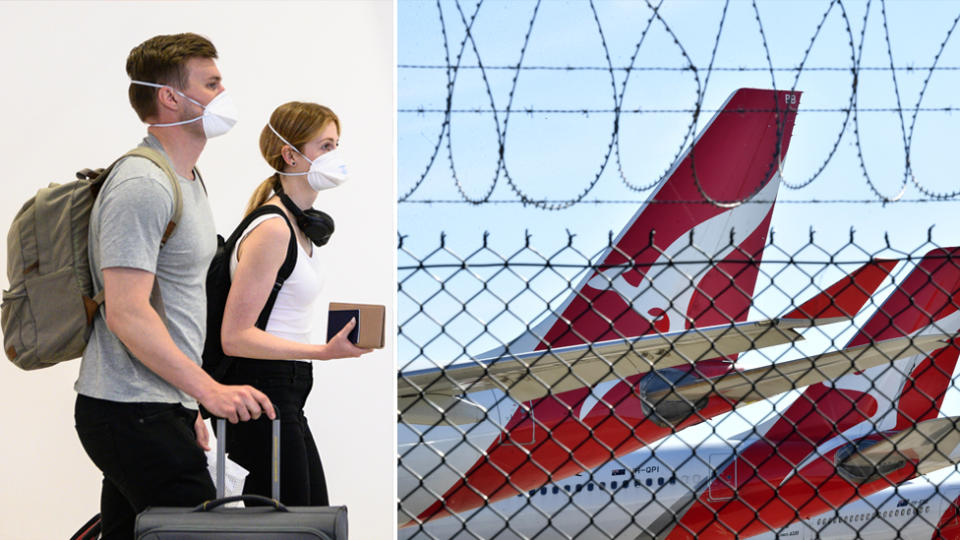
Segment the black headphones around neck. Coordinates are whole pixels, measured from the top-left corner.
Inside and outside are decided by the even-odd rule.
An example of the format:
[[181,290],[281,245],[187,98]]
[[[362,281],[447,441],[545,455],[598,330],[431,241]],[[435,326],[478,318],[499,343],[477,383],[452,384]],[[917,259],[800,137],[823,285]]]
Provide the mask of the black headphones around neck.
[[304,210],[300,209],[283,190],[281,185],[278,182],[275,190],[283,205],[293,214],[298,226],[314,244],[318,247],[325,245],[329,240],[335,229],[333,218],[324,212],[311,208]]

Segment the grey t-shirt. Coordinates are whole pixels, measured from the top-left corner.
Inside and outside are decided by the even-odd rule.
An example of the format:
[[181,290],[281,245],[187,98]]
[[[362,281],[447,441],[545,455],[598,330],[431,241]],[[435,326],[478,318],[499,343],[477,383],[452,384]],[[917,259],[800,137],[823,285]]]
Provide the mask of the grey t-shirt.
[[[96,291],[103,288],[102,268],[123,267],[145,270],[156,275],[164,305],[167,328],[174,342],[185,355],[200,365],[206,330],[206,302],[205,279],[207,270],[216,248],[216,231],[210,207],[200,182],[178,177],[182,193],[182,216],[173,234],[161,250],[160,241],[174,211],[173,188],[163,170],[147,159],[132,156],[118,164],[107,179],[92,209],[89,236],[91,270]],[[197,408],[195,400],[157,375],[135,358],[107,327],[101,311],[95,319],[93,331],[84,353],[75,391],[86,396],[120,402],[145,402],[180,403],[190,408]],[[164,151],[156,138],[148,136],[141,145]]]

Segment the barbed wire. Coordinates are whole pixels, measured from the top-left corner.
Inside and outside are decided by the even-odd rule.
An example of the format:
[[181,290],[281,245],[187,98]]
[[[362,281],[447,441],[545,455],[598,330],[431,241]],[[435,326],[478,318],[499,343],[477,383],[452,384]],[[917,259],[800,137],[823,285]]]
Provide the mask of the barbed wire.
[[[894,203],[917,203],[960,199],[960,190],[938,191],[916,176],[911,158],[916,124],[919,113],[947,115],[960,111],[960,105],[922,105],[934,74],[960,71],[960,65],[942,62],[944,54],[960,20],[960,13],[954,18],[931,61],[912,63],[896,62],[885,0],[879,0],[879,10],[873,7],[874,0],[866,1],[859,36],[856,40],[844,0],[828,1],[805,47],[801,61],[795,67],[778,64],[767,42],[767,28],[757,2],[750,3],[767,65],[713,65],[724,30],[729,24],[726,1],[719,16],[708,62],[699,66],[686,51],[685,44],[662,13],[660,2],[645,1],[650,11],[627,63],[616,63],[596,4],[588,2],[605,65],[573,64],[563,65],[525,64],[530,42],[541,14],[541,1],[532,4],[516,62],[486,63],[476,40],[474,24],[485,6],[484,0],[476,1],[470,14],[465,13],[461,1],[447,2],[436,0],[436,11],[443,43],[444,63],[408,62],[397,64],[400,71],[444,71],[447,76],[443,107],[423,105],[397,107],[401,124],[408,115],[429,116],[442,115],[439,133],[417,180],[398,197],[398,203],[423,204],[518,204],[546,210],[560,210],[580,203],[597,204],[637,203],[632,199],[587,198],[597,187],[613,157],[621,184],[631,192],[644,193],[658,185],[669,168],[656,178],[641,183],[631,179],[621,159],[622,118],[649,115],[690,115],[687,127],[681,130],[674,161],[690,148],[703,114],[717,114],[723,110],[703,106],[712,73],[768,72],[775,90],[777,73],[794,73],[791,90],[796,90],[803,73],[849,73],[850,79],[847,106],[801,108],[802,114],[842,114],[834,136],[823,138],[830,141],[817,168],[805,180],[781,182],[787,189],[800,190],[817,181],[837,155],[844,134],[852,130],[853,144],[863,181],[874,198],[811,198],[791,204]],[[556,115],[598,117],[598,122],[610,122],[611,130],[597,169],[570,198],[536,197],[528,189],[537,180],[528,176],[518,177],[509,167],[508,156],[510,118],[519,115],[542,117]],[[607,72],[613,92],[610,106],[563,107],[517,106],[515,102],[520,73],[535,72]],[[459,115],[490,116],[496,135],[496,156],[492,175],[479,195],[471,195],[463,179],[463,169],[455,163],[452,119]],[[883,193],[863,150],[861,116],[867,114],[893,114],[897,119],[903,154],[903,171],[896,194]],[[634,72],[689,73],[695,86],[692,107],[626,107],[624,99]],[[850,65],[806,65],[817,42],[833,38],[823,31],[829,19],[840,19],[844,42],[850,46]],[[679,52],[683,65],[635,65],[651,29],[660,27]],[[459,198],[413,196],[423,192],[423,184],[435,166],[440,147],[445,143],[450,175]],[[891,106],[859,106],[861,75],[865,73],[889,74],[894,101]],[[488,105],[480,107],[454,107],[459,72],[478,70]],[[868,23],[879,17],[888,65],[863,65]],[[904,106],[902,88],[904,83],[897,74],[925,74],[914,107]],[[488,72],[512,72],[505,105],[499,105]],[[731,201],[714,200],[701,188],[696,165],[692,163],[692,174],[704,199],[716,206],[727,207],[750,202],[751,193]],[[516,200],[493,199],[501,177]],[[451,5],[457,10],[460,26],[455,28],[443,14]],[[462,31],[457,52],[451,51],[450,34]],[[907,185],[913,185],[925,198],[905,198]],[[768,167],[780,168],[779,152],[774,153]],[[468,64],[463,60],[468,47],[477,60]],[[400,170],[401,180],[407,173],[406,166]],[[466,140],[474,140],[477,133],[470,133]],[[475,150],[476,144],[468,144],[467,151]],[[779,117],[785,111],[773,111]]]
[[[690,71],[690,66],[614,66],[610,67],[575,65],[559,66],[549,66],[545,65],[535,66],[526,66],[488,65],[481,68],[487,70],[554,71],[609,71],[609,70],[629,72],[634,71]],[[851,72],[851,66],[805,66],[785,67],[717,66],[704,70],[710,72],[746,72],[761,71],[766,72],[772,70],[776,72],[804,72],[826,71]],[[934,68],[938,71],[960,71],[960,66],[908,66],[857,66],[857,72],[884,71],[928,71]],[[398,69],[425,70],[462,70],[481,69],[480,65],[461,65],[453,66],[437,64],[398,64]]]
[[[606,109],[576,108],[550,109],[528,108],[511,110],[505,109],[498,109],[494,110],[477,108],[445,109],[439,109],[417,108],[418,109],[397,109],[401,113],[432,114],[440,113],[463,114],[515,113],[534,114],[678,114],[711,113],[724,114],[733,112],[721,109],[702,109],[698,111],[694,109],[671,108],[653,109]],[[803,113],[850,113],[855,111],[862,113],[901,113],[910,111],[923,112],[938,112],[945,113],[960,112],[960,107],[944,106],[906,109],[894,107],[841,108],[822,108],[804,109]],[[777,112],[773,109],[752,108],[741,111],[754,113]]]
[[[814,199],[778,200],[756,200],[744,201],[743,204],[768,204],[775,203],[779,205],[790,204],[873,204],[886,205],[893,201],[873,199],[814,198]],[[955,198],[937,197],[930,198],[902,198],[896,201],[897,204],[916,204],[960,202]],[[402,202],[406,204],[458,204],[464,201],[456,199],[411,199]],[[636,205],[637,201],[633,199],[584,199],[579,202],[591,204],[627,204]],[[710,201],[700,200],[649,200],[648,204],[684,205],[691,204],[700,204],[711,205]],[[484,204],[499,205],[527,205],[524,201],[509,199],[488,199]],[[548,204],[562,204],[562,200],[544,200]]]

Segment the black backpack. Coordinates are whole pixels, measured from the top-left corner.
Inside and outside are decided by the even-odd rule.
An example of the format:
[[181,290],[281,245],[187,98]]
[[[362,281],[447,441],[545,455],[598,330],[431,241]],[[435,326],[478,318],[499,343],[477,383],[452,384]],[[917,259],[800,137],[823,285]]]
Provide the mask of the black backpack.
[[221,338],[221,329],[225,304],[231,287],[230,260],[240,236],[254,219],[267,214],[280,214],[290,229],[291,235],[285,260],[279,271],[273,288],[255,326],[261,330],[265,329],[280,289],[285,281],[291,274],[297,262],[297,236],[285,214],[279,207],[272,205],[264,205],[256,209],[243,219],[227,240],[218,234],[218,247],[209,267],[206,280],[207,308],[207,332],[202,358],[202,368],[216,380],[222,382],[234,360],[223,352]]

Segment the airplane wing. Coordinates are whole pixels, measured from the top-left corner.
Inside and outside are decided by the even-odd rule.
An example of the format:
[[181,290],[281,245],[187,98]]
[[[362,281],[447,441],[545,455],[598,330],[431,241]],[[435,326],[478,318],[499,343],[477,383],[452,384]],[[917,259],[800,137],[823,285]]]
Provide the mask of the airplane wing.
[[895,470],[909,461],[916,463],[917,475],[926,474],[942,468],[960,463],[957,448],[960,443],[960,417],[945,417],[924,421],[887,437],[870,446],[859,448],[848,455],[841,457],[838,452],[838,471],[876,471]]
[[930,334],[919,336],[906,336],[858,346],[842,350],[780,363],[694,382],[674,388],[666,388],[648,393],[646,398],[654,403],[670,394],[683,398],[693,403],[712,394],[719,395],[735,403],[746,403],[767,399],[790,390],[829,380],[834,380],[847,373],[861,371],[913,355],[924,354],[946,346],[950,338],[945,334]]
[[667,367],[690,364],[702,360],[732,355],[753,349],[794,342],[803,339],[796,329],[846,320],[846,316],[822,319],[774,319],[686,330],[678,332],[578,345],[488,359],[483,359],[442,368],[434,368],[402,373],[398,379],[398,398],[416,398],[422,395],[452,396],[498,388],[520,402],[543,397],[550,392],[557,393]]
[[[867,263],[781,318],[737,323],[570,346],[476,360],[442,368],[431,368],[401,373],[398,377],[398,407],[405,421],[430,424],[438,421],[469,423],[480,421],[487,413],[482,407],[458,396],[472,392],[494,389],[505,391],[516,401],[523,402],[543,397],[549,393],[558,393],[668,367],[690,364],[702,360],[735,355],[749,350],[799,341],[804,338],[795,330],[847,320],[858,312],[893,269],[898,261],[877,259]],[[768,388],[777,386],[769,377]]]

